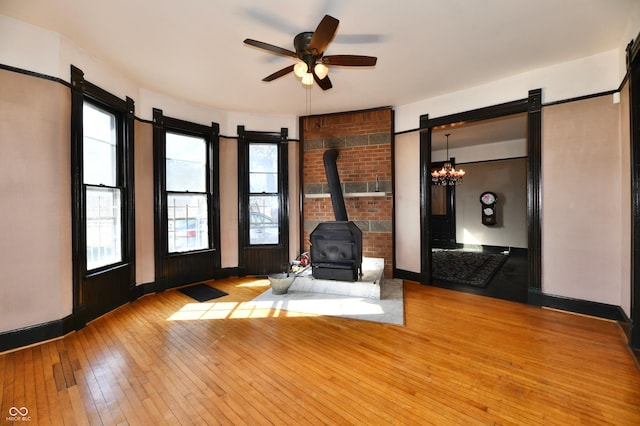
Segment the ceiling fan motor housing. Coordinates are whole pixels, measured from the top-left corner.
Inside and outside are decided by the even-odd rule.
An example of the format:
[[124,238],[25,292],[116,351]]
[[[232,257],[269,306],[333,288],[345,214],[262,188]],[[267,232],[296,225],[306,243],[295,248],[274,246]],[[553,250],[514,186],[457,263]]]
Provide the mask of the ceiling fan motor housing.
[[294,41],[294,46],[297,53],[301,56],[305,54],[305,53],[309,53],[308,48],[312,39],[314,32],[303,32],[295,36]]
[[309,50],[309,46],[312,38],[315,32],[303,32],[294,37],[294,45],[296,52],[302,61],[306,63],[308,68],[307,72],[311,72],[318,59],[322,57],[323,54],[315,55]]

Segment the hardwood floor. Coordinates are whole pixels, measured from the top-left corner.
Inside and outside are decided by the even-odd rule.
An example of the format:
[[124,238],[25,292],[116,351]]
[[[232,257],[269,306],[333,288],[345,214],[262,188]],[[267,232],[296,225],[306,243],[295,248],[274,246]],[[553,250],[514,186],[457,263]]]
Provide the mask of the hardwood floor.
[[305,316],[281,310],[259,310],[242,303],[269,289],[266,279],[241,278],[210,282],[230,295],[200,305],[176,290],[141,298],[102,317],[62,339],[0,355],[0,424],[9,423],[10,412],[26,407],[31,424],[107,425],[128,424],[386,424],[485,424],[560,425],[591,424],[640,425],[640,374],[630,355],[622,331],[616,323],[405,281],[405,327],[342,318]]

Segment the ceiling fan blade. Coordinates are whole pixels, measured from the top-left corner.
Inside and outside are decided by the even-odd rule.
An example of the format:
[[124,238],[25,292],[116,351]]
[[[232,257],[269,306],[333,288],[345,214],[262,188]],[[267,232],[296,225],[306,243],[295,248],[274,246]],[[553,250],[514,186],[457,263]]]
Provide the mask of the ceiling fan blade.
[[262,81],[268,82],[274,80],[283,76],[293,71],[294,67],[294,65],[290,65],[290,66],[284,68],[262,79]]
[[339,20],[326,14],[319,24],[314,33],[309,44],[309,50],[315,55],[321,55],[325,50],[335,35],[339,22]]
[[263,42],[251,39],[245,39],[244,42],[245,44],[249,45],[277,54],[290,57],[298,58],[298,54],[293,51]]
[[331,56],[326,56],[321,59],[322,63],[326,65],[343,66],[373,66],[377,63],[377,58],[372,56],[350,55],[329,55]]
[[327,90],[332,88],[332,84],[327,74],[324,79],[320,79],[317,75],[315,71],[313,71],[313,75],[314,79],[318,85],[318,86],[324,90]]

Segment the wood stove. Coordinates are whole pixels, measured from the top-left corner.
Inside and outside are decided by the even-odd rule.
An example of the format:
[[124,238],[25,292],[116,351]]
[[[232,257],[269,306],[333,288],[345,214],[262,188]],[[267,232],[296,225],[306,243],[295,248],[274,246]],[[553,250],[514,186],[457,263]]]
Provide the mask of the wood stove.
[[338,156],[338,150],[329,150],[324,153],[323,158],[334,213],[336,220],[320,223],[310,235],[311,245],[310,255],[312,268],[313,278],[346,281],[357,281],[361,273],[362,259],[362,233],[355,223],[348,220],[344,199],[337,169],[336,160]]

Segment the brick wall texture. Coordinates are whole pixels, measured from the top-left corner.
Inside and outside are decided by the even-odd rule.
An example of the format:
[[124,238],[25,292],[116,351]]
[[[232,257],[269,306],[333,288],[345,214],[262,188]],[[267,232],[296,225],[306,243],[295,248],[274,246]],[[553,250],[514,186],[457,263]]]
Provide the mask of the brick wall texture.
[[[393,255],[392,226],[392,126],[393,116],[391,108],[320,116],[307,117],[303,119],[303,194],[329,194],[322,156],[326,150],[337,149],[339,153],[336,164],[345,199],[345,204],[349,220],[354,221],[363,233],[363,256],[368,257],[385,258],[385,277],[392,277]],[[330,198],[312,198],[305,196],[303,200],[304,236],[304,250],[309,252],[309,236],[319,222],[336,220],[334,214]],[[370,196],[348,197],[349,193],[366,193],[369,192],[384,192],[385,196]]]

